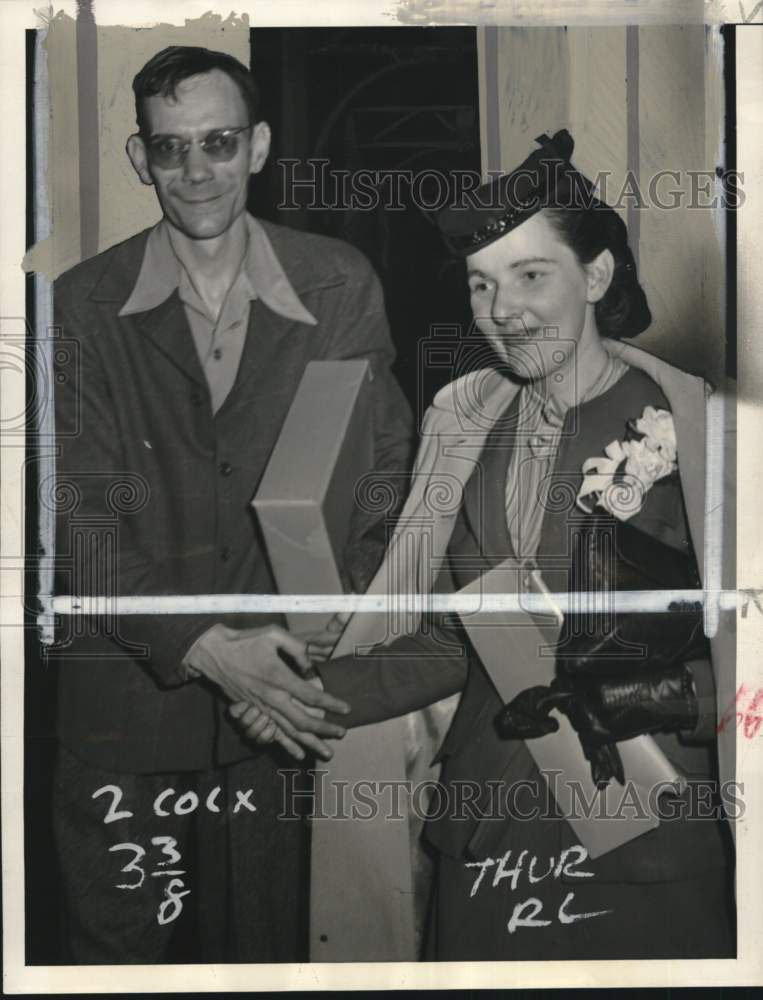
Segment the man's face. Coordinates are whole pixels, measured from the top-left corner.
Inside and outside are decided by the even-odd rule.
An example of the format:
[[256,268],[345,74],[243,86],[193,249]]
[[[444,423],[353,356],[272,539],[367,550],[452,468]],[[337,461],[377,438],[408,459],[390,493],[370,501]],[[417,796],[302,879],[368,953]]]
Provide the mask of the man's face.
[[[237,84],[221,70],[186,78],[177,85],[175,98],[156,95],[146,98],[144,108],[148,134],[132,136],[128,142],[128,154],[143,183],[154,185],[164,216],[179,230],[191,239],[211,239],[224,234],[245,211],[250,173],[258,173],[267,158],[270,136],[268,126],[261,121],[253,129],[239,132],[235,138],[236,152],[229,161],[214,160],[198,143],[213,132],[240,128],[251,125],[246,104]],[[151,157],[151,146],[162,138],[193,141],[180,165],[165,167]]]
[[540,379],[565,370],[575,363],[576,349],[582,338],[596,336],[593,304],[602,294],[589,267],[582,267],[572,250],[561,239],[541,211],[504,236],[468,257],[467,268],[472,310],[478,327],[499,356],[515,374],[523,378]]

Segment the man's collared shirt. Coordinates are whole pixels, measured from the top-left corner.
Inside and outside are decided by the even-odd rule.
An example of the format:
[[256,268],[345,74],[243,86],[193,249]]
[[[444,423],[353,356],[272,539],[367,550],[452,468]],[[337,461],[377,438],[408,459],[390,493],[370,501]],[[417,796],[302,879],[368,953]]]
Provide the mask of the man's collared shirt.
[[251,301],[258,298],[273,311],[287,318],[314,325],[317,321],[301,302],[288,279],[262,226],[256,219],[247,214],[247,247],[241,266],[226,296],[216,322],[208,313],[187,271],[173,248],[167,223],[162,219],[149,234],[138,279],[127,301],[119,312],[119,317],[147,311],[158,306],[176,291],[184,306],[189,325],[210,393],[213,413],[217,412],[227,397],[235,382],[247,334]]

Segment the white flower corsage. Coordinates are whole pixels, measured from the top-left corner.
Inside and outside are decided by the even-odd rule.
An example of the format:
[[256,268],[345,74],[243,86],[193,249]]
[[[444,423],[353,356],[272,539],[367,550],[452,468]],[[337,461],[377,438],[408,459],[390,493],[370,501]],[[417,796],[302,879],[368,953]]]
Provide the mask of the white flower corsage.
[[677,468],[677,451],[675,431],[672,415],[669,411],[647,406],[639,419],[627,423],[630,439],[611,442],[605,449],[605,456],[586,459],[582,467],[584,479],[577,496],[577,505],[589,514],[598,506],[624,522],[642,509],[647,493],[656,482],[676,472]]

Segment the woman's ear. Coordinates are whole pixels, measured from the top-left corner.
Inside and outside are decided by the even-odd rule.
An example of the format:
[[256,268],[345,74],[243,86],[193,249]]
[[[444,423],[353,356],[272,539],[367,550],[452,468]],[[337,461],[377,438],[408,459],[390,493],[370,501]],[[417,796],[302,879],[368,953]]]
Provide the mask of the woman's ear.
[[610,286],[615,268],[614,257],[609,249],[604,249],[597,257],[586,265],[588,287],[587,302],[596,303],[602,299]]

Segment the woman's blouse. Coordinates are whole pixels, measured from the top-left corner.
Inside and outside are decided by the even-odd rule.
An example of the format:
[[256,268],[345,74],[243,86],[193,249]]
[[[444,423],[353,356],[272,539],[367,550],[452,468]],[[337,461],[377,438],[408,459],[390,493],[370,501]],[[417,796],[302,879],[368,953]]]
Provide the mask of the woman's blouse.
[[[549,386],[550,379],[537,383],[529,383],[521,389],[515,441],[507,472],[505,502],[508,531],[517,558],[532,558],[537,551],[554,466],[566,414],[570,408]],[[608,355],[605,365],[579,394],[579,403],[587,402],[610,389],[630,367],[618,358]]]

